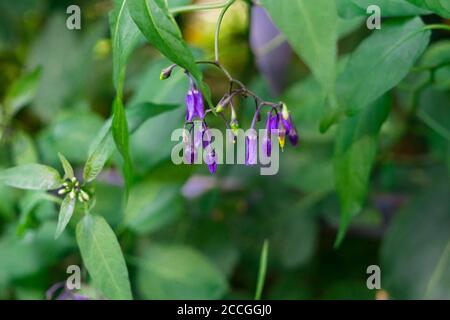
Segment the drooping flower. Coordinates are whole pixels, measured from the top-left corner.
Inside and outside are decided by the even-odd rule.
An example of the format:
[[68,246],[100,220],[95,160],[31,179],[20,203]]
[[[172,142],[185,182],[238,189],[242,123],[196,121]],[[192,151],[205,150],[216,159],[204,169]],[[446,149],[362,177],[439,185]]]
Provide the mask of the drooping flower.
[[277,121],[278,129],[278,138],[280,146],[282,150],[283,151],[285,143],[286,131],[286,129],[283,122],[283,117],[278,117]]
[[245,139],[246,145],[246,153],[245,164],[248,166],[256,165],[257,163],[257,138],[256,134],[253,129],[253,131],[246,136],[246,141]]
[[298,142],[298,134],[292,119],[291,115],[289,114],[286,120],[284,116],[283,115],[282,120],[283,124],[286,130],[290,143],[294,146],[296,146]]
[[203,137],[203,147],[206,153],[206,157],[205,161],[211,174],[214,174],[217,170],[217,159],[215,150],[213,149],[211,145],[212,141],[212,136],[210,131],[205,124],[205,129]]
[[196,88],[195,84],[192,79],[190,89],[189,89],[185,99],[186,109],[186,121],[191,122],[195,118],[203,120],[205,116],[204,105],[203,97],[201,92]]
[[263,150],[266,156],[270,157],[272,153],[272,144],[271,139],[272,135],[272,131],[278,129],[278,118],[277,114],[273,115],[271,110],[267,115],[267,118],[265,132],[263,140]]

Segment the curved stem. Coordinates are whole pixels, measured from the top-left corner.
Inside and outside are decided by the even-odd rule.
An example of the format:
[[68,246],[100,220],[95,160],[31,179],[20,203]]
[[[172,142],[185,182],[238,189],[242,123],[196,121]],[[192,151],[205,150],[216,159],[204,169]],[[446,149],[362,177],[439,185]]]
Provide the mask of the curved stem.
[[426,26],[422,28],[425,30],[441,30],[450,31],[450,26],[443,24],[431,24],[430,25],[426,25]]
[[176,7],[171,9],[169,9],[169,12],[174,15],[180,13],[185,13],[197,11],[206,10],[218,9],[222,8],[226,5],[227,5],[228,1],[217,3],[199,4],[189,5]]
[[229,8],[235,1],[236,0],[228,0],[222,10],[219,16],[217,23],[215,34],[215,61],[218,62],[219,62],[219,40],[220,30],[223,19],[226,12]]

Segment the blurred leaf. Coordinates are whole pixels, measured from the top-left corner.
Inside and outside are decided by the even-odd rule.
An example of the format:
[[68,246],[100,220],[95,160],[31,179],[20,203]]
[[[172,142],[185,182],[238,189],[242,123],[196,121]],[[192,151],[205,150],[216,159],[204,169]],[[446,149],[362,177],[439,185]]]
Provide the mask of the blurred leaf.
[[417,111],[417,115],[428,127],[445,139],[450,140],[450,111],[449,107],[450,99],[450,94],[446,91],[437,90],[431,87],[425,90],[421,95],[419,102],[419,107]]
[[70,179],[74,177],[74,172],[72,167],[68,160],[65,158],[63,154],[59,153],[58,152],[58,156],[62,165],[65,175],[64,174],[64,179],[68,178]]
[[40,77],[41,69],[38,67],[29,73],[25,74],[13,83],[6,94],[4,103],[8,111],[10,117],[14,116],[18,112],[25,106],[31,102],[35,95]]
[[32,214],[35,209],[41,202],[46,201],[50,201],[56,203],[60,205],[61,201],[60,199],[48,193],[40,191],[29,191],[19,200],[20,215],[17,227],[16,228],[16,232],[18,236],[22,237],[30,226],[31,218]]
[[131,18],[128,10],[127,1],[129,0],[114,0],[114,9],[110,14],[110,26],[112,39],[113,65],[113,80],[116,88],[121,90],[125,76],[126,64],[129,57],[132,52],[138,44],[141,38],[141,33]]
[[132,298],[129,279],[128,278],[128,272],[120,246],[113,231],[104,219],[105,218],[88,214],[77,224],[77,240],[83,261],[89,273],[93,280],[95,286],[107,299],[116,300],[122,299],[127,300]]
[[300,210],[296,207],[294,207],[291,214],[281,220],[275,231],[273,243],[274,251],[279,257],[283,266],[290,269],[303,266],[310,261],[315,251],[317,243],[317,238],[319,230],[317,221],[311,214],[307,214],[306,210]]
[[182,38],[182,35],[174,19],[170,14],[168,10],[166,1],[162,0],[156,0],[152,1],[144,0],[136,0],[128,3],[128,7],[133,20],[150,43],[164,55],[172,61],[188,71],[193,76],[206,99],[210,107],[212,107],[212,103],[209,89],[203,81],[203,77],[201,72],[195,61],[194,57],[186,44]]
[[76,200],[75,196],[74,198],[70,197],[70,195],[66,195],[61,205],[59,214],[57,227],[55,233],[55,239],[57,239],[62,233],[66,227],[70,220],[74,211]]
[[262,4],[268,11],[275,23],[287,38],[293,48],[305,61],[307,65],[311,68],[312,72],[328,94],[333,94],[336,75],[336,64],[337,54],[336,50],[337,36],[337,9],[334,1],[322,0],[311,1],[305,0],[286,0],[281,2],[277,0],[263,0]]
[[21,165],[29,163],[34,163],[38,162],[38,157],[36,148],[32,139],[26,132],[19,130],[21,131],[16,131],[13,137],[12,144],[12,152],[14,160],[14,165]]
[[190,299],[194,300],[203,299],[219,299],[224,295],[227,289],[227,285],[225,277],[200,253],[190,247],[170,245],[151,245],[145,252],[142,258],[138,259],[137,281],[138,287],[144,299],[173,299],[177,300]]
[[35,190],[53,190],[61,186],[62,180],[57,170],[51,167],[38,164],[27,164],[18,166],[0,171],[0,183],[17,188]]
[[[90,146],[89,156],[84,168],[83,176],[86,181],[90,181],[94,180],[103,168],[106,162],[111,156],[114,151],[114,147],[111,134],[110,133],[112,122],[108,120],[94,139]],[[179,105],[169,105],[146,103],[139,103],[134,105],[126,110],[126,115],[129,128],[131,134],[135,132],[140,126],[150,118],[162,113],[175,109]]]
[[450,18],[450,3],[446,0],[406,0],[413,4],[419,7],[430,10],[441,16],[446,18]]
[[335,152],[333,161],[334,165],[334,172],[337,192],[340,200],[341,210],[341,217],[338,235],[336,241],[336,247],[341,243],[351,219],[360,212],[365,200],[368,188],[370,175],[377,151],[378,145],[378,135],[382,125],[388,117],[391,107],[391,100],[389,96],[385,96],[368,108],[356,116],[345,120],[339,124],[335,145]]
[[55,165],[59,165],[58,152],[62,153],[73,164],[81,164],[85,161],[88,154],[89,145],[100,129],[102,125],[102,121],[100,117],[90,112],[81,112],[77,111],[62,115],[56,119],[52,125],[46,127],[46,129],[39,134],[38,141],[39,150],[45,163],[50,163]]
[[174,221],[181,213],[183,206],[183,202],[181,198],[180,191],[181,185],[171,183],[157,182],[151,179],[137,185],[132,188],[130,192],[130,196],[125,215],[125,224],[134,231],[140,234],[145,234],[153,232],[161,228]]
[[66,16],[57,14],[50,17],[42,32],[35,40],[33,44],[28,57],[27,66],[31,68],[41,67],[41,76],[32,107],[38,116],[45,121],[49,121],[54,118],[56,113],[63,108],[71,107],[75,100],[86,87],[87,82],[87,78],[92,72],[93,47],[99,38],[103,35],[106,28],[102,20],[97,24],[89,27],[87,32],[80,37],[80,33],[69,30],[66,26]]
[[54,241],[54,231],[56,227],[56,223],[52,222],[46,222],[36,230],[28,232],[24,239],[19,239],[14,233],[10,233],[0,238],[0,271],[0,288],[14,280],[28,276],[42,270],[48,270],[48,266],[57,262],[66,251],[72,247],[72,243],[70,239],[63,235],[58,241]]
[[429,69],[441,67],[445,65],[450,64],[450,40],[445,40],[430,45],[427,49],[420,61],[420,66],[423,67],[429,68]]
[[386,92],[391,89],[401,81],[408,73],[415,62],[421,55],[429,42],[430,32],[426,31],[421,31],[424,25],[420,18],[414,18],[406,20],[397,20],[390,23],[385,22],[381,30],[374,31],[372,35],[365,39],[352,54],[345,70],[338,79],[338,90],[341,96],[341,105],[348,112],[352,114],[367,107]]
[[[407,0],[351,0],[349,1],[361,10],[355,12],[358,12],[358,15],[367,16],[367,8],[371,5],[376,5],[380,7],[381,11],[381,15],[384,17],[390,17],[413,16],[429,14],[431,13],[427,10],[422,9],[407,2]],[[342,6],[348,5],[347,1],[342,1]]]
[[450,290],[448,284],[450,280],[450,205],[448,197],[450,192],[448,175],[444,174],[441,179],[437,178],[424,193],[420,193],[400,212],[396,216],[388,231],[382,247],[381,254],[384,287],[393,299],[450,299]]

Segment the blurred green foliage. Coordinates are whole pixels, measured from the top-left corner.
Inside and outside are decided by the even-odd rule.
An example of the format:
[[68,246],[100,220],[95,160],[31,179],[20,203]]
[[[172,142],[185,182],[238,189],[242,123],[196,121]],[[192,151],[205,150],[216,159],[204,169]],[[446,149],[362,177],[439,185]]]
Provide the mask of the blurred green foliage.
[[[113,274],[130,275],[132,297],[146,299],[252,299],[255,295],[263,241],[270,240],[263,299],[375,299],[378,292],[366,288],[366,267],[380,264],[382,289],[393,299],[450,298],[450,81],[450,33],[443,31],[408,33],[431,23],[443,23],[446,13],[411,0],[371,1],[383,7],[383,29],[370,34],[365,27],[367,0],[336,0],[337,20],[319,32],[329,36],[316,53],[308,51],[291,59],[286,77],[289,84],[280,96],[273,95],[254,63],[248,43],[249,11],[244,2],[228,13],[242,24],[225,23],[222,37],[224,64],[229,64],[235,78],[243,79],[259,95],[288,103],[301,137],[300,147],[287,149],[281,156],[280,171],[277,176],[260,176],[257,168],[222,165],[217,175],[211,177],[204,166],[174,166],[170,160],[172,131],[182,126],[184,114],[183,102],[189,81],[178,68],[168,80],[159,81],[160,71],[171,63],[137,33],[124,75],[123,100],[130,130],[129,153],[134,172],[127,202],[124,198],[123,160],[115,150],[95,182],[96,200],[92,218],[77,209],[62,236],[54,240],[58,210],[56,195],[37,191],[22,191],[0,184],[0,299],[43,299],[50,285],[67,279],[66,267],[73,264],[88,267],[89,275],[83,271],[83,282],[99,291],[113,292],[110,298],[130,298],[126,280],[109,276],[105,270],[114,265]],[[38,0],[2,0],[0,6],[0,170],[34,162],[61,169],[57,152],[65,155],[80,178],[93,141],[107,131],[115,94],[113,62],[128,57],[114,57],[108,16],[115,4],[110,0],[76,1],[82,11],[82,30],[66,29],[66,8],[74,1]],[[209,27],[199,30],[197,21],[210,21],[216,14],[194,13],[176,17],[184,37],[194,46],[192,56],[209,57],[214,54],[210,43],[214,29]],[[270,12],[296,52],[312,39],[295,37],[298,27],[277,11],[278,1],[266,1]],[[210,86],[213,102],[218,100],[227,82],[211,69],[205,67],[203,79]],[[336,100],[343,108],[325,134],[318,129],[321,122],[330,112],[330,94],[336,84]],[[134,111],[162,105],[168,108],[138,116],[139,125],[130,121]],[[244,123],[251,121],[251,111],[246,101],[237,106]],[[314,21],[321,21],[318,7],[307,8]],[[339,37],[339,54],[339,59],[329,52]],[[190,1],[168,0],[170,8],[185,5]],[[91,246],[95,234],[102,235],[97,248]],[[341,246],[333,248],[339,228]],[[221,122],[212,118],[210,124],[225,129]],[[103,251],[106,259],[97,262]]]

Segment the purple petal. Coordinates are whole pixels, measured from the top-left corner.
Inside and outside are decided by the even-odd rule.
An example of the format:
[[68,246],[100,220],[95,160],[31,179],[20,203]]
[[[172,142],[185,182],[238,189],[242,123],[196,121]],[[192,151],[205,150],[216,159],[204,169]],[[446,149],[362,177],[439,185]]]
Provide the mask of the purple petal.
[[204,103],[202,95],[200,91],[196,90],[194,90],[195,100],[195,115],[201,119],[204,119],[205,115],[204,107]]
[[250,166],[252,165],[256,165],[257,163],[257,138],[255,134],[251,134],[246,137],[246,165]]
[[189,90],[187,94],[185,99],[186,109],[186,121],[190,122],[193,120],[195,113],[195,96],[193,91],[191,90]]

